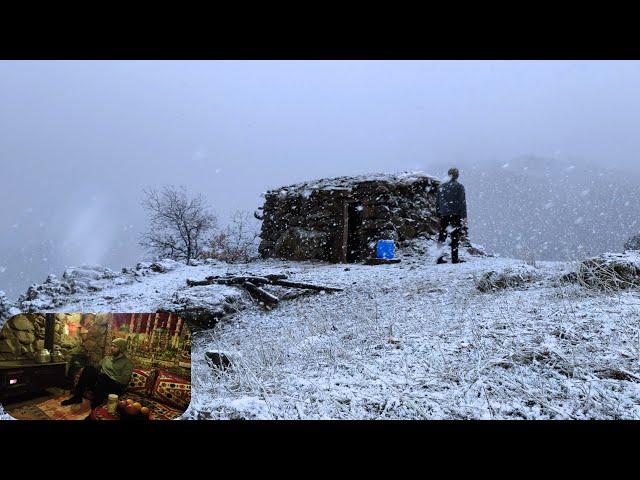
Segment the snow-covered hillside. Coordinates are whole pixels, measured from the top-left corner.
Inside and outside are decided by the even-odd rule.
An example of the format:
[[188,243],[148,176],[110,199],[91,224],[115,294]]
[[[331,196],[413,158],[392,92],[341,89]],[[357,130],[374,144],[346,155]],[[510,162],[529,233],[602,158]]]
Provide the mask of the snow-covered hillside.
[[[212,329],[197,331],[194,336],[192,402],[182,419],[468,419],[603,419],[640,417],[640,293],[637,289],[603,290],[565,281],[566,274],[577,269],[577,264],[543,261],[532,267],[519,260],[462,254],[467,263],[436,265],[432,243],[418,243],[402,252],[400,264],[370,266],[269,260],[237,265],[215,262],[191,267],[162,261],[160,266],[143,265],[121,274],[94,268],[73,269],[60,280],[52,278],[13,306],[5,300],[5,308],[39,311],[150,311],[191,307],[221,309],[226,316]],[[257,274],[284,273],[291,280],[344,288],[343,292],[313,293],[281,302],[274,310],[265,310],[253,303],[244,290],[231,286],[214,285],[188,288],[185,280],[241,273]],[[233,365],[222,373],[209,365],[205,353],[222,351]],[[502,289],[500,279],[508,280]]]

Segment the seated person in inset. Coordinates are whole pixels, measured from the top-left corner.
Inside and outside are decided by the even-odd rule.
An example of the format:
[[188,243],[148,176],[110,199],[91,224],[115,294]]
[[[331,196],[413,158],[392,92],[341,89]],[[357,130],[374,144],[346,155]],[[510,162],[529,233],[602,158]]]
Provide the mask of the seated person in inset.
[[121,395],[126,388],[130,380],[133,369],[133,364],[125,355],[127,343],[125,339],[117,338],[113,340],[110,350],[111,355],[105,356],[102,361],[99,369],[92,366],[88,366],[84,367],[73,393],[72,397],[60,403],[64,406],[83,402],[83,395],[86,390],[90,390],[94,393],[91,402],[91,408],[93,409],[103,403],[111,393]]

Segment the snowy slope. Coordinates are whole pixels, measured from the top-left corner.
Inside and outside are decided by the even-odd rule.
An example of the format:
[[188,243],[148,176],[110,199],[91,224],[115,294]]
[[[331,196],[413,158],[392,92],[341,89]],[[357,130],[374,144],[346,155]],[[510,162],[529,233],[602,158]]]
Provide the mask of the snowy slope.
[[[213,329],[197,332],[193,343],[193,400],[183,419],[263,418],[268,419],[461,419],[466,418],[535,419],[636,418],[640,417],[640,293],[636,288],[609,294],[561,281],[562,276],[577,266],[568,263],[540,262],[534,267],[512,259],[463,255],[468,263],[435,265],[432,245],[426,243],[403,253],[401,264],[372,266],[267,260],[244,265],[208,264],[196,266],[178,266],[165,273],[149,272],[130,283],[126,274],[97,287],[101,290],[73,293],[50,311],[146,311],[176,303],[176,299],[214,303],[236,295],[236,313],[230,313]],[[281,302],[273,311],[261,310],[239,288],[218,286],[187,288],[185,279],[244,272],[257,274],[286,273],[289,279],[345,288],[342,292],[312,294]],[[484,274],[492,271],[526,279],[513,287],[482,293],[475,286]],[[222,373],[210,367],[204,353],[213,350],[223,352],[232,360],[232,368]]]

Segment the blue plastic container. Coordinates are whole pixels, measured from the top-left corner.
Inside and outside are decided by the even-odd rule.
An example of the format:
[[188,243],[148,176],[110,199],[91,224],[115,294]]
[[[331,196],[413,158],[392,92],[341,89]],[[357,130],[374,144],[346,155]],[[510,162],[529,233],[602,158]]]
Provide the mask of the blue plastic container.
[[394,259],[394,253],[395,245],[393,240],[378,240],[376,246],[376,254],[377,258],[388,259]]

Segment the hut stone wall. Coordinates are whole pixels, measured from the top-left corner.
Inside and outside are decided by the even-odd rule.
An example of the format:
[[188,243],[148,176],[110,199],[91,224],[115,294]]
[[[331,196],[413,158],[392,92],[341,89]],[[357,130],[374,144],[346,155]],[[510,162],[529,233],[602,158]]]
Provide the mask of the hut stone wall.
[[437,233],[438,221],[435,212],[435,204],[438,180],[422,174],[405,174],[401,175],[381,175],[369,177],[341,177],[294,185],[267,192],[263,208],[260,250],[262,257],[269,257],[302,260],[346,261],[346,248],[356,250],[355,260],[373,256],[375,249],[375,242],[380,239],[391,239],[400,242],[414,238],[420,235],[432,236]]

